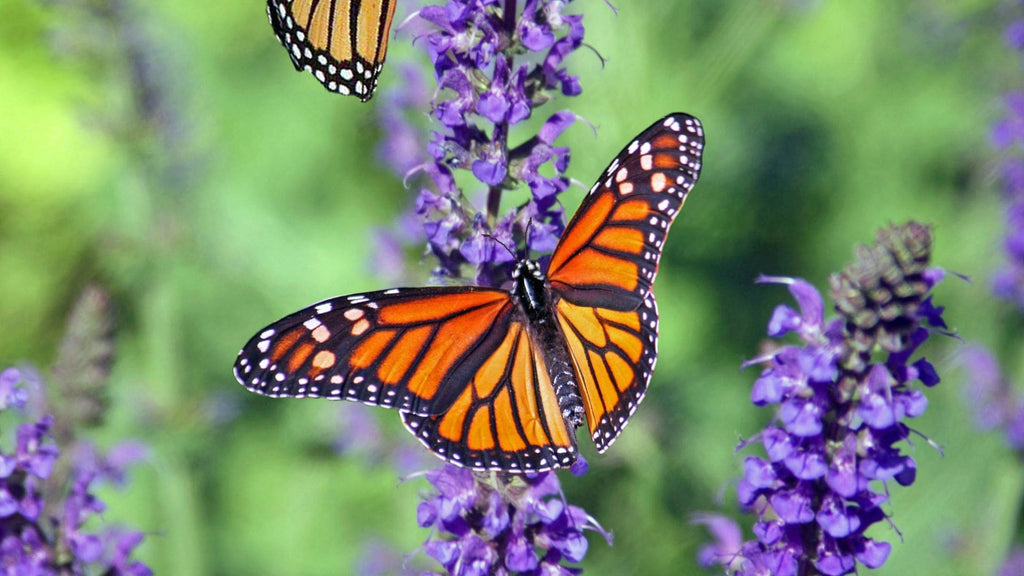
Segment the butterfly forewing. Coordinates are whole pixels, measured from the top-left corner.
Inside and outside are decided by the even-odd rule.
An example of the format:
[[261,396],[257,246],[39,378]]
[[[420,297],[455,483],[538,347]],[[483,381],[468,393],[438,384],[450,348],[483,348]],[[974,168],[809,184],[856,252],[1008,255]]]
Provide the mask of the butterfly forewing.
[[578,304],[622,310],[634,310],[640,306],[652,286],[668,229],[699,176],[704,142],[702,126],[697,119],[685,114],[679,113],[667,116],[644,131],[620,153],[593,187],[568,225],[550,260],[547,277],[560,296]]
[[356,96],[365,102],[371,98],[385,59],[389,33],[397,0],[267,0],[268,15],[276,36],[287,50],[297,70],[308,70],[330,91]]
[[463,388],[460,395],[443,415],[429,416],[403,413],[403,423],[428,448],[445,459],[474,469],[511,471],[541,471],[570,465],[577,457],[575,430],[568,426],[560,411],[548,369],[522,321],[513,321],[508,328],[505,339],[477,371],[471,383]]
[[335,298],[312,305],[265,328],[245,345],[235,363],[235,377],[252,392],[274,397],[321,397],[354,400],[426,415],[444,413],[506,335],[514,308],[507,292],[477,287],[437,287],[388,290]]

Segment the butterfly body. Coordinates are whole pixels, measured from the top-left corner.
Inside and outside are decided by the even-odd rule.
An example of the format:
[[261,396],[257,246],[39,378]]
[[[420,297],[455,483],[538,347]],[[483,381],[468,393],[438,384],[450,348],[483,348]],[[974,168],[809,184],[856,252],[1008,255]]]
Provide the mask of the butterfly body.
[[585,422],[599,453],[614,443],[645,394],[657,357],[658,312],[652,286],[668,229],[700,174],[704,130],[695,118],[679,113],[667,116],[641,133],[618,155],[590,191],[562,235],[544,271],[533,260],[519,260],[513,269],[511,290],[478,286],[402,288],[336,297],[312,305],[273,323],[250,339],[239,354],[234,369],[236,379],[252,392],[274,397],[317,397],[352,400],[399,410],[405,427],[432,452],[450,462],[475,469],[511,472],[541,471],[571,465],[579,455],[575,430]]
[[572,357],[557,321],[557,312],[550,299],[552,292],[547,279],[536,262],[528,259],[519,261],[512,273],[512,277],[514,285],[511,293],[517,301],[527,320],[529,333],[544,357],[562,416],[573,430],[583,424],[584,410],[579,390],[579,379],[572,362]]

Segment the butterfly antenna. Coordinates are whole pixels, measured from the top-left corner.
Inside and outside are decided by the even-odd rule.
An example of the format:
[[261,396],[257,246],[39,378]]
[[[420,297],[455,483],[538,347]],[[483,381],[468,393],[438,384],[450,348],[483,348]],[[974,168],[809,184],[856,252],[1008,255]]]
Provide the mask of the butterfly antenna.
[[508,251],[512,256],[514,260],[518,260],[519,257],[514,250],[513,250],[506,244],[496,237],[491,234],[487,233],[483,233],[483,236],[491,239],[500,245]]

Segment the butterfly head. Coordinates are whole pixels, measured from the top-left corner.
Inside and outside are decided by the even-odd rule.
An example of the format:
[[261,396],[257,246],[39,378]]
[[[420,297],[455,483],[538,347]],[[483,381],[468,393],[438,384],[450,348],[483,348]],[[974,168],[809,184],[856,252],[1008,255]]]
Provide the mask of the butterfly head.
[[545,274],[541,271],[540,267],[536,261],[528,259],[522,259],[517,262],[512,274],[512,278],[515,282],[521,279],[521,278],[528,277],[541,281],[547,280]]
[[511,291],[514,297],[520,304],[529,317],[538,317],[548,314],[549,298],[546,276],[535,261],[527,259],[518,261],[512,273],[513,287]]

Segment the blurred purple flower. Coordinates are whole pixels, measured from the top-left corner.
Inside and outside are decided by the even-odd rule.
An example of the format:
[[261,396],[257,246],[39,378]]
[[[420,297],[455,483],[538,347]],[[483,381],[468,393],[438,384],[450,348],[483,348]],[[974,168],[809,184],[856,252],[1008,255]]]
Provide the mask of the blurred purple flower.
[[362,457],[371,465],[388,464],[394,466],[400,475],[410,474],[433,462],[433,458],[421,448],[418,443],[410,441],[404,433],[396,437],[380,426],[373,411],[364,406],[346,403],[338,406],[337,429],[333,444],[334,450],[341,455]]
[[1005,33],[1005,39],[1008,45],[1012,48],[1019,51],[1024,51],[1024,20],[1013,20],[1007,27]]
[[[974,413],[977,426],[984,430],[999,428],[1008,429],[1024,410],[1024,400],[1015,392],[1011,383],[1004,378],[997,360],[990,352],[979,346],[970,346],[965,349],[961,356],[960,360],[968,375],[968,383],[966,388],[967,400]],[[1011,439],[1011,444],[1018,450],[1024,449],[1024,444],[1013,444]]]
[[[999,168],[1003,193],[1005,232],[1003,242],[1004,264],[994,275],[992,289],[996,296],[1016,305],[1019,312],[1024,313],[1024,155],[1024,93],[1013,91],[1004,96],[1003,101],[1007,112],[1005,117],[995,122],[990,133],[990,141],[995,151],[1002,154]],[[1012,383],[1004,376],[995,355],[979,346],[971,346],[965,350],[961,358],[968,380],[966,387],[967,401],[978,426],[983,429],[999,429],[1010,446],[1020,454],[1024,452],[1024,396],[1014,390]],[[1024,50],[1024,20],[1014,19],[1005,28],[1005,39],[1009,46],[1018,52]],[[1010,551],[999,572],[999,576],[1024,573],[1024,553],[1019,545]]]
[[[125,443],[110,450],[105,458],[98,456],[92,446],[81,442],[74,454],[65,456],[74,460],[66,484],[53,485],[54,469],[61,455],[52,436],[54,417],[46,415],[37,421],[18,424],[14,454],[0,453],[0,546],[3,574],[80,574],[90,572],[135,576],[147,576],[152,573],[144,564],[130,559],[133,550],[141,542],[142,534],[137,532],[92,533],[82,530],[88,520],[104,511],[106,505],[90,491],[96,480],[104,480],[123,485],[125,467],[146,457],[147,448],[136,442]],[[10,369],[0,372],[0,385],[7,396],[21,398],[20,403],[7,402],[0,410],[0,417],[10,417],[12,413],[8,408],[25,404],[24,390],[20,388],[20,376],[16,370]],[[58,517],[46,517],[43,511],[50,508],[60,510]]]
[[[759,282],[785,284],[798,307],[778,306],[768,323],[768,334],[775,339],[792,333],[802,341],[799,346],[787,345],[744,365],[764,364],[750,396],[756,406],[777,405],[777,418],[755,439],[763,445],[767,458],[747,456],[737,491],[740,503],[757,516],[754,541],[742,542],[736,525],[718,516],[699,517],[696,521],[707,525],[716,541],[700,550],[702,565],[718,564],[738,575],[818,573],[833,576],[856,572],[857,562],[871,569],[884,565],[892,546],[866,537],[865,530],[888,516],[880,507],[888,500],[887,491],[875,492],[873,480],[911,485],[916,477],[916,462],[902,453],[899,443],[911,433],[904,420],[922,415],[928,401],[916,383],[927,388],[939,382],[934,369],[924,358],[910,359],[934,328],[944,327],[940,308],[933,307],[928,293],[943,277],[941,270],[928,267],[932,240],[930,228],[913,223],[880,231],[875,246],[858,248],[858,260],[830,279],[831,296],[840,317],[826,322],[822,297],[812,285],[798,278],[760,277]],[[886,360],[876,361],[880,352]]]
[[[1021,153],[1024,148],[1024,93],[1012,92],[1003,97],[1007,115],[993,125],[990,136],[993,148],[1004,155],[1001,161],[1001,169],[1005,216],[1005,236],[1003,240],[1004,266],[996,272],[993,282],[993,291],[997,296],[1015,304],[1024,313],[1024,160]],[[1024,20],[1011,22],[1007,29],[1007,41],[1017,50],[1024,48]]]
[[428,86],[419,68],[407,63],[397,67],[402,81],[393,83],[378,93],[382,104],[377,107],[379,121],[383,138],[377,149],[377,156],[386,165],[392,168],[398,176],[403,177],[427,160],[426,150],[423,145],[423,131],[414,120],[416,114],[424,110],[431,100]]
[[0,412],[9,408],[20,409],[24,407],[28,397],[27,391],[18,385],[22,377],[20,371],[15,368],[8,368],[0,372]]
[[1016,547],[1011,550],[1002,564],[996,576],[1019,576],[1024,573],[1024,548]]

